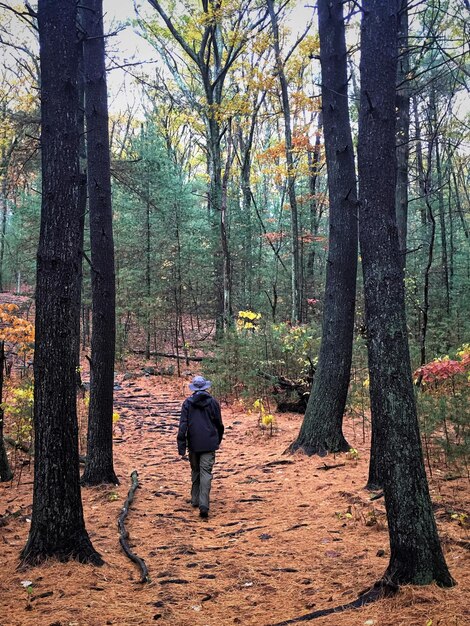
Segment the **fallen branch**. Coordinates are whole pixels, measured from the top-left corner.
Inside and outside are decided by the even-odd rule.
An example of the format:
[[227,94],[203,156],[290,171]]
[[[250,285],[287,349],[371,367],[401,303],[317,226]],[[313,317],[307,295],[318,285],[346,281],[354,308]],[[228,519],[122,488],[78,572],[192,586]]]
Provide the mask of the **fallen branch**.
[[347,464],[343,463],[331,465],[327,465],[325,462],[323,465],[316,468],[318,470],[325,470],[325,471],[333,469],[340,467],[343,467]]
[[[18,449],[27,454],[34,456],[34,451],[31,446],[26,445],[21,443],[10,437],[4,437],[4,441],[8,444],[16,449]],[[79,455],[79,460],[80,464],[84,464],[86,461],[86,455]]]
[[131,474],[131,487],[118,520],[119,537],[120,543],[125,553],[129,559],[138,565],[142,573],[140,582],[143,583],[150,582],[149,572],[144,560],[137,556],[130,548],[127,541],[129,537],[129,534],[125,527],[125,520],[129,511],[130,506],[134,499],[135,490],[139,487],[138,474],[135,469]]
[[[190,356],[180,355],[168,353],[159,352],[151,351],[150,354],[152,356],[156,356],[170,358],[174,359],[192,361],[201,362],[204,357]],[[145,354],[147,351],[135,349],[131,351],[135,354]]]
[[387,597],[391,597],[397,593],[399,588],[396,584],[391,581],[380,580],[374,584],[372,588],[359,595],[355,601],[329,609],[319,610],[291,619],[271,625],[269,626],[286,626],[301,622],[310,621],[314,619],[356,608],[360,608],[364,606]]
[[279,465],[289,465],[294,463],[294,461],[286,459],[281,459],[277,460],[271,461],[265,464],[265,467],[273,467]]
[[253,526],[255,527],[243,528],[233,531],[217,535],[218,538],[229,537],[235,537],[240,535],[246,532],[248,532],[264,528],[264,526]]
[[8,444],[16,449],[18,449],[28,454],[33,454],[30,447],[26,445],[21,443],[10,437],[4,436],[4,441]]
[[23,512],[23,508],[18,509],[20,510],[10,513],[5,513],[4,515],[0,515],[0,528],[6,526],[9,522],[10,519],[14,519],[20,516]]

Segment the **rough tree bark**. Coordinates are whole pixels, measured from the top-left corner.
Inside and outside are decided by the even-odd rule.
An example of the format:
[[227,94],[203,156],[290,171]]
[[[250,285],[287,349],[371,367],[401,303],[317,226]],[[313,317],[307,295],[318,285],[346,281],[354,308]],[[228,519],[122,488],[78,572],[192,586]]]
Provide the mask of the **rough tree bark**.
[[347,451],[349,446],[342,432],[342,421],[349,383],[352,353],[357,265],[357,200],[354,158],[348,108],[347,85],[347,57],[342,0],[319,0],[318,11],[320,42],[320,57],[322,72],[322,108],[328,179],[330,212],[329,241],[322,337],[319,360],[305,416],[297,439],[291,446],[292,451],[302,448],[307,454]]
[[361,91],[358,152],[360,215],[359,229],[363,270],[369,365],[372,420],[376,433],[389,530],[391,550],[390,561],[384,577],[397,584],[427,584],[434,581],[443,586],[453,585],[442,551],[433,514],[424,465],[412,382],[405,313],[403,273],[400,257],[395,207],[396,163],[395,155],[396,137],[395,85],[398,47],[398,2],[391,3],[385,0],[364,0],[361,36]]
[[102,564],[100,556],[93,548],[85,528],[80,491],[79,476],[78,431],[76,409],[76,357],[79,339],[79,331],[81,256],[79,200],[78,61],[76,29],[77,7],[75,0],[63,0],[59,12],[55,0],[38,0],[38,17],[41,67],[41,94],[42,202],[40,236],[37,257],[36,304],[36,346],[34,364],[34,392],[35,466],[32,519],[29,537],[22,554],[23,561],[34,565],[51,556],[64,560],[75,558],[83,562]]
[[86,134],[87,140],[87,171],[90,223],[91,253],[92,321],[90,372],[90,398],[87,443],[87,459],[81,484],[92,485],[104,483],[119,484],[113,465],[113,434],[112,430],[115,345],[115,280],[109,142],[107,95],[102,0],[82,0],[82,22],[85,33],[84,48]]

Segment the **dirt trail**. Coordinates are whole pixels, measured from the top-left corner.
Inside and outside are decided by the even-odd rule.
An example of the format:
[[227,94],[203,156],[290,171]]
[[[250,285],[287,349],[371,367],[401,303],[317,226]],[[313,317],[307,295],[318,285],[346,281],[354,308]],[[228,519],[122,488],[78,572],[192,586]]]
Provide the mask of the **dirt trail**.
[[[346,430],[350,443],[359,450],[359,461],[326,459],[329,464],[346,462],[346,466],[322,472],[323,459],[282,455],[299,428],[300,416],[278,416],[278,430],[272,438],[258,429],[256,415],[248,415],[238,407],[221,405],[227,434],[216,459],[209,520],[201,520],[188,501],[190,484],[189,465],[178,457],[175,443],[180,404],[188,389],[185,382],[151,376],[123,382],[115,394],[115,406],[120,415],[115,439],[116,469],[122,485],[83,490],[86,524],[93,542],[107,562],[103,568],[52,562],[25,572],[16,571],[18,554],[26,539],[29,525],[32,469],[24,468],[20,485],[0,485],[0,513],[21,511],[0,530],[3,567],[0,572],[0,626],[102,626],[106,625],[227,626],[234,624],[264,626],[311,611],[349,602],[384,573],[388,555],[388,540],[382,501],[371,503],[369,494],[362,488],[366,481],[368,459],[359,424],[348,422]],[[416,625],[464,626],[470,622],[470,613],[465,599],[470,589],[468,541],[465,530],[452,520],[447,510],[469,507],[468,483],[464,480],[432,484],[438,520],[450,568],[460,584],[448,592],[433,587],[404,589],[397,597],[349,613],[325,617],[312,622],[317,626]],[[121,553],[115,524],[130,485],[129,475],[136,468],[141,484],[127,521],[132,547],[146,561],[153,582],[140,585],[138,568]],[[25,580],[33,581],[33,592],[30,598],[20,583]]]

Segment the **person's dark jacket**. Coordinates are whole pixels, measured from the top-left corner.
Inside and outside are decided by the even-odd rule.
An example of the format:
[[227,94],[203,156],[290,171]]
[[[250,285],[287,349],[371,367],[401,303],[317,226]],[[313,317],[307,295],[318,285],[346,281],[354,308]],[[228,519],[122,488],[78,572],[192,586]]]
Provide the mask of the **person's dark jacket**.
[[190,397],[185,400],[182,406],[178,433],[177,437],[178,449],[179,454],[183,456],[186,451],[186,446],[192,452],[207,452],[217,450],[223,438],[224,428],[222,421],[220,406],[217,400],[205,391],[197,391]]

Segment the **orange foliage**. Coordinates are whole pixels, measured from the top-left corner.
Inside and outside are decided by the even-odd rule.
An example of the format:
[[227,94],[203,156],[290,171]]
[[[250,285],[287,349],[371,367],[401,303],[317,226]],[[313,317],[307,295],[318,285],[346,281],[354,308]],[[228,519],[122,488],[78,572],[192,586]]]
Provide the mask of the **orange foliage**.
[[282,241],[285,237],[285,233],[281,232],[268,232],[261,235],[261,237],[267,241],[269,243],[273,244]]
[[[315,146],[311,142],[306,131],[304,130],[298,130],[294,132],[292,139],[292,153],[303,153],[312,152],[315,150]],[[258,156],[258,160],[262,162],[278,162],[280,158],[285,158],[286,152],[286,146],[285,141],[281,141],[268,148]]]
[[310,243],[317,242],[321,242],[325,241],[326,237],[322,236],[315,236],[310,233],[304,233],[300,236],[299,237],[299,241],[300,241],[305,244]]
[[0,305],[0,341],[4,341],[5,343],[14,345],[18,351],[24,354],[32,353],[34,344],[34,327],[32,323],[15,314],[20,309],[17,305],[9,303]]

